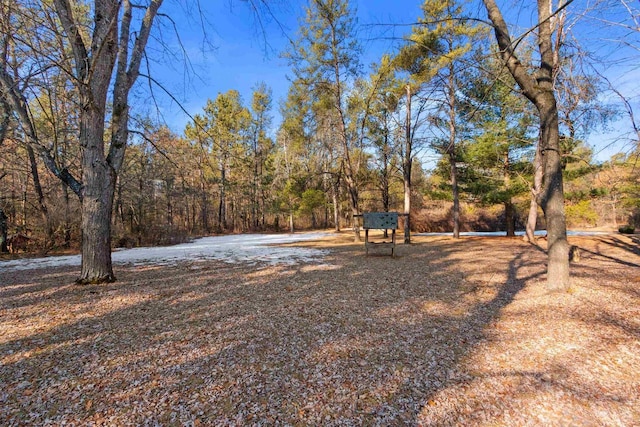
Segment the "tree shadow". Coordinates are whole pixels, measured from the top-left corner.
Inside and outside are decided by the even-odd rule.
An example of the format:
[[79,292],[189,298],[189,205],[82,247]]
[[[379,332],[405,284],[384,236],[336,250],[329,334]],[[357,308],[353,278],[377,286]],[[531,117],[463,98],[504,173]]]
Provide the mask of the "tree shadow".
[[220,425],[281,424],[318,425],[412,425],[438,392],[467,380],[461,363],[481,342],[491,339],[491,331],[503,311],[526,285],[540,280],[544,272],[544,254],[523,243],[511,249],[492,250],[480,239],[440,240],[398,246],[398,257],[366,257],[361,245],[346,245],[331,251],[324,263],[262,268],[226,265],[218,262],[155,269],[127,268],[120,272],[120,281],[106,286],[70,287],[50,279],[38,292],[26,287],[22,300],[15,287],[10,295],[1,296],[3,314],[14,316],[27,311],[25,322],[0,341],[0,376],[6,386],[0,394],[0,424],[74,423]]
[[640,263],[629,261],[623,258],[627,254],[640,255],[640,239],[636,237],[629,237],[628,240],[617,236],[608,236],[594,239],[598,242],[594,249],[587,248],[585,245],[578,246],[582,252],[614,262],[625,266],[634,267],[640,267]]

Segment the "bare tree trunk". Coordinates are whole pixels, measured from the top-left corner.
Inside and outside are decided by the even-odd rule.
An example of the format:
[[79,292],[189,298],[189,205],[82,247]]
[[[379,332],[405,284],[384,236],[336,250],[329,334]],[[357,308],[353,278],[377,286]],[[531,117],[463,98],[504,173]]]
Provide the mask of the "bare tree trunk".
[[34,187],[38,201],[38,209],[42,217],[43,222],[45,226],[45,232],[46,238],[45,247],[50,248],[53,244],[53,228],[52,226],[48,208],[46,204],[37,166],[35,154],[33,149],[30,145],[26,145],[29,160],[31,175],[34,183]]
[[292,210],[289,214],[289,225],[290,233],[294,233],[295,232],[294,227],[294,214]]
[[449,151],[450,172],[452,192],[453,204],[452,210],[453,226],[453,238],[460,238],[460,212],[459,191],[457,179],[457,171],[456,158],[454,150],[451,147]]
[[540,108],[540,115],[542,135],[542,139],[545,143],[541,150],[542,156],[542,163],[544,170],[542,188],[539,201],[545,215],[548,237],[547,241],[548,247],[548,258],[547,285],[550,290],[567,290],[569,286],[569,246],[566,231],[561,155],[560,151],[557,107],[553,93],[543,97]]
[[89,111],[82,115],[81,138],[85,144],[82,157],[83,171],[84,195],[82,202],[82,261],[81,274],[76,283],[81,284],[112,282],[116,280],[112,267],[111,254],[111,215],[115,189],[116,174],[114,170],[106,160],[103,153],[104,115],[101,111],[89,107]]
[[[450,62],[449,66],[448,85],[447,89],[448,95],[449,123],[449,143],[447,151],[449,155],[453,205],[453,238],[460,238],[460,210],[459,193],[457,171],[457,158],[456,141],[457,137],[456,118],[456,91],[454,62]],[[451,45],[449,49],[451,51],[453,47]]]
[[[71,224],[70,201],[68,187],[63,184],[62,186],[64,206],[63,232],[63,247],[68,248],[71,246]],[[121,219],[124,229],[124,215],[122,212]]]
[[0,253],[8,253],[7,238],[8,231],[7,216],[0,206]]
[[[141,7],[128,0],[96,0],[93,5],[92,35],[83,37],[78,19],[69,0],[53,0],[54,6],[74,58],[74,70],[67,70],[73,73],[79,93],[80,117],[80,131],[79,140],[83,150],[82,161],[83,178],[82,187],[73,188],[82,200],[82,270],[78,283],[98,283],[115,281],[111,260],[111,219],[117,175],[121,169],[128,140],[128,122],[129,116],[128,95],[139,74],[139,68],[154,20],[163,0],[151,0],[144,8],[144,16],[137,31],[131,29],[134,7]],[[110,139],[107,156],[105,154],[105,126],[108,94],[111,89],[112,93]],[[131,33],[135,33],[135,40],[130,39]],[[46,163],[48,155],[42,155]]]
[[411,114],[411,89],[410,85],[406,85],[406,112],[405,135],[405,150],[403,162],[404,201],[404,212],[405,216],[404,221],[404,243],[408,245],[411,241],[410,230],[411,192],[412,156]]
[[612,197],[612,220],[614,228],[618,229],[617,216],[617,208],[616,210],[617,202],[617,196],[614,194]]
[[537,198],[540,193],[542,182],[543,171],[541,163],[540,147],[540,143],[538,143],[534,160],[534,181],[533,186],[531,189],[531,197],[526,229],[526,238],[531,244],[536,242],[535,232],[537,222],[538,208]]
[[220,171],[221,175],[220,192],[219,204],[218,215],[218,231],[221,232],[225,231],[227,228],[227,215],[226,206],[227,202],[226,189],[227,185],[226,166],[226,155],[223,155],[223,159],[221,160]]
[[339,182],[336,178],[335,182],[332,182],[332,193],[333,211],[335,231],[339,233],[341,229],[340,225],[339,202]]
[[[0,205],[0,253],[8,253],[8,240],[7,242],[8,234],[8,229],[7,216]],[[0,182],[6,175],[6,173],[2,173],[0,176]],[[0,145],[3,143],[2,139],[0,139]],[[4,136],[0,134],[0,138],[4,138]],[[0,128],[0,133],[2,132],[2,128]]]
[[504,203],[505,207],[505,211],[506,233],[507,237],[515,237],[515,208],[511,200],[509,200]]
[[[512,201],[512,198],[509,196],[508,200],[505,201],[505,221],[506,235],[509,237],[515,237],[515,208]],[[504,157],[504,186],[509,192],[511,183],[510,176],[510,162],[508,149]]]
[[[207,192],[206,183],[203,170],[201,170],[201,196],[200,194],[201,202],[200,213],[202,230],[205,234],[209,232],[209,227],[208,216],[209,218]],[[194,208],[194,225],[195,223],[195,203],[193,204]]]
[[166,188],[167,186],[166,193],[166,217],[167,225],[171,227],[174,223],[173,202],[172,197],[173,189],[173,185],[166,184]]

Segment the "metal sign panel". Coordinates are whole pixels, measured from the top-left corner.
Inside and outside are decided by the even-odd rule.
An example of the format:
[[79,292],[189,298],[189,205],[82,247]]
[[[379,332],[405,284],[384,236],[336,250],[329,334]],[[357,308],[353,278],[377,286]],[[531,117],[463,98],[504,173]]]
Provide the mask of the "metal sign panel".
[[363,229],[396,229],[398,226],[398,214],[395,212],[372,212],[368,213],[363,213]]

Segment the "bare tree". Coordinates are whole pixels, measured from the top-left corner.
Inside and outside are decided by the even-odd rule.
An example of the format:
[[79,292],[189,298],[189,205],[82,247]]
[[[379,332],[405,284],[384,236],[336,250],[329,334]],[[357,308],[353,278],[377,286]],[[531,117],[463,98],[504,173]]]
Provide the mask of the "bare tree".
[[[17,2],[17,13],[31,13],[33,17],[44,17],[44,21],[36,18],[31,25],[41,33],[50,31],[49,37],[63,41],[57,45],[59,57],[64,57],[68,48],[72,54],[72,68],[63,70],[70,75],[78,92],[80,125],[79,142],[82,149],[82,179],[78,180],[66,170],[58,167],[50,150],[39,138],[30,113],[25,84],[19,85],[18,79],[7,71],[6,60],[0,70],[0,83],[7,100],[20,121],[30,147],[43,159],[46,166],[75,192],[82,201],[82,271],[77,283],[101,283],[115,280],[111,260],[111,214],[117,177],[123,162],[128,137],[129,93],[139,74],[139,68],[152,27],[162,0],[151,0],[144,6],[125,0],[95,0],[89,9],[94,14],[90,17],[78,4],[69,0],[54,0],[53,5],[45,3]],[[23,49],[37,58],[46,57],[46,53],[39,50],[38,43],[26,44]],[[64,67],[66,61],[45,63],[44,67]],[[30,76],[18,76],[26,83]],[[23,67],[25,73],[32,72],[31,68]],[[85,28],[89,21],[90,34]]]

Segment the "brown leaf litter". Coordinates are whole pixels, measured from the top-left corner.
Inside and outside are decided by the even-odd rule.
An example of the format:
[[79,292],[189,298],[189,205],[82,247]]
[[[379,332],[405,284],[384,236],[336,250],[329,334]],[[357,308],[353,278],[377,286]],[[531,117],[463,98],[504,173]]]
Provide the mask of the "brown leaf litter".
[[158,267],[118,267],[116,284],[80,287],[73,284],[78,271],[67,268],[22,272],[0,272],[0,425],[333,425],[338,426],[439,425],[590,425],[627,426],[640,424],[640,262],[638,237],[610,236],[572,238],[571,243],[581,248],[580,262],[572,265],[572,287],[569,293],[548,293],[545,288],[545,252],[518,239],[480,238],[416,237],[411,245],[398,245],[396,258],[380,255],[365,256],[363,246],[351,243],[349,236],[339,235],[316,242],[304,242],[301,246],[320,246],[331,251],[321,263],[287,266],[248,265],[200,262]]

